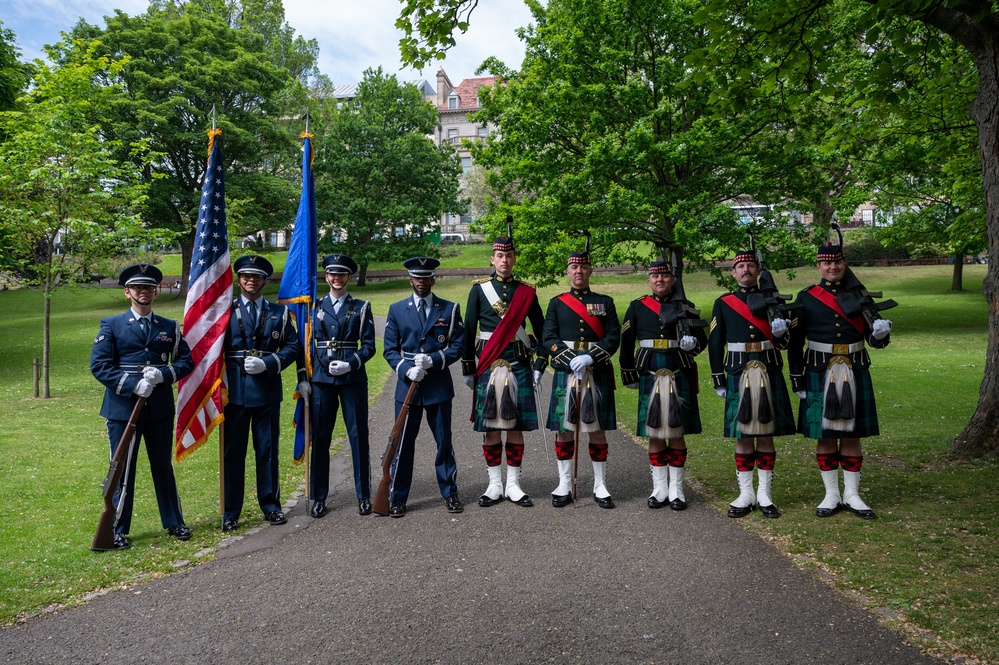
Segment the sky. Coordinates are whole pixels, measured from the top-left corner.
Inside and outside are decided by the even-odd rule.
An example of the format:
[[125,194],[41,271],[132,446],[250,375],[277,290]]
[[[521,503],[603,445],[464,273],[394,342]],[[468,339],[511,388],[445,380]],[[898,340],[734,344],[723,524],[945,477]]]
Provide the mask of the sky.
[[[386,74],[396,74],[400,80],[427,79],[435,89],[437,68],[443,67],[453,84],[475,76],[475,71],[488,56],[496,56],[509,67],[519,69],[524,53],[523,43],[516,37],[516,28],[528,25],[533,19],[521,0],[481,0],[471,17],[471,26],[468,33],[456,35],[457,45],[450,50],[443,61],[431,63],[421,71],[401,68],[397,43],[402,33],[393,26],[402,6],[399,0],[284,0],[286,22],[303,38],[317,40],[320,49],[319,69],[337,85],[359,83],[366,68],[381,66]],[[141,14],[148,5],[148,0],[0,0],[0,20],[5,28],[14,31],[23,61],[44,58],[43,45],[58,42],[61,32],[69,31],[82,16],[90,24],[104,25],[103,17],[119,9],[129,15]]]

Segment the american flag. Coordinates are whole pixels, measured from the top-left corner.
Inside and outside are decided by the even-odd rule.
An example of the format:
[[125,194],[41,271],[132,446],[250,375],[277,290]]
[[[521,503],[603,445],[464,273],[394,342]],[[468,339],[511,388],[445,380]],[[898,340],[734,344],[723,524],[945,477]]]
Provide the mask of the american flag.
[[208,165],[204,181],[191,265],[183,325],[184,337],[191,349],[194,363],[193,372],[179,381],[175,457],[179,461],[206,441],[213,430],[223,419],[223,407],[227,400],[223,351],[225,333],[230,320],[233,282],[226,224],[221,137],[221,129],[209,130]]
[[[279,289],[278,302],[288,305],[296,319],[298,332],[304,353],[304,360],[308,376],[311,380],[312,338],[312,312],[316,301],[317,249],[316,208],[312,167],[314,155],[311,143],[312,135],[303,131],[302,190],[286,263]],[[307,447],[305,437],[305,400],[296,392],[296,408],[294,419],[296,430],[294,449],[294,459],[296,464],[302,463]]]

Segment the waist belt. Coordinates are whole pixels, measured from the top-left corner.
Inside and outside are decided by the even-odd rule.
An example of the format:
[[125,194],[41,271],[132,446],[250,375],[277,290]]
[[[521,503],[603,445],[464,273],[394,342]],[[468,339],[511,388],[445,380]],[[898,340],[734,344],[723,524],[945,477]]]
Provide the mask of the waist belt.
[[148,364],[136,365],[119,365],[117,368],[126,372],[140,372],[149,367],[161,369],[170,366],[167,364],[158,364],[146,363]]
[[669,349],[680,348],[678,340],[666,339],[646,339],[644,340],[639,340],[638,345],[642,348],[665,349]]
[[320,349],[345,350],[358,350],[358,341],[316,341],[316,347]]
[[863,350],[866,344],[862,341],[850,344],[831,344],[815,342],[808,340],[808,348],[817,352],[836,355],[848,355]]
[[749,353],[760,352],[766,350],[774,349],[773,343],[768,340],[758,342],[736,343],[728,343],[727,346],[728,351],[733,352],[740,352]]
[[567,340],[563,340],[563,343],[571,349],[575,351],[587,351],[597,346],[596,342],[579,341]]
[[232,351],[224,353],[227,359],[244,359],[250,357],[261,357],[271,352],[266,352],[258,350],[242,350],[238,351]]

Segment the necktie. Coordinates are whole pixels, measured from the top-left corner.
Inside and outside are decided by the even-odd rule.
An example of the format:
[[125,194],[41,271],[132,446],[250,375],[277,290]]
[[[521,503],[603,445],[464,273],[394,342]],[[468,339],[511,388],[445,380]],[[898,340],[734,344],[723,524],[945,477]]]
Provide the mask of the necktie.
[[337,300],[334,300],[333,309],[335,315],[338,315],[341,306],[341,302],[339,299],[335,299]]
[[144,317],[139,317],[138,322],[140,329],[143,333],[148,333],[148,328],[147,319]]
[[420,299],[417,306],[419,318],[422,325],[426,323],[426,303],[424,299]]
[[246,309],[247,309],[250,326],[255,328],[257,320],[257,306],[255,302],[251,300],[247,302]]

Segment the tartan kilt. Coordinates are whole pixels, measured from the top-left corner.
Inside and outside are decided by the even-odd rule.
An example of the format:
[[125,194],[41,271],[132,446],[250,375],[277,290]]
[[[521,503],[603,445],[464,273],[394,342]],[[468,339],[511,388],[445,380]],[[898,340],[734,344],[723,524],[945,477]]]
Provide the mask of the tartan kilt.
[[[616,430],[616,413],[614,397],[615,383],[613,369],[593,373],[593,382],[600,395],[597,411],[598,422],[601,430]],[[572,371],[556,371],[553,379],[549,409],[546,425],[549,430],[560,432],[568,431],[563,426],[567,388]]]
[[[767,373],[770,381],[775,422],[775,429],[773,434],[765,436],[781,436],[794,435],[798,431],[795,426],[794,415],[786,383],[782,372],[778,369],[768,368]],[[742,372],[728,374],[726,388],[724,429],[723,436],[727,438],[741,438],[747,436],[739,432],[737,418],[740,400]]]
[[646,368],[640,372],[639,383],[638,436],[648,436],[646,424],[649,400],[654,390],[655,372],[661,369],[669,369],[674,371],[678,391],[682,425],[684,435],[697,434],[703,432],[699,412],[696,377],[691,369],[676,369],[677,363],[669,359],[670,353],[653,353],[648,356]]
[[854,430],[849,432],[826,430],[822,429],[822,415],[824,403],[825,370],[819,371],[806,370],[805,376],[807,399],[800,402],[798,424],[798,431],[807,438],[820,439],[862,438],[880,435],[872,380],[868,368],[859,368],[854,364],[852,371],[852,388],[855,392],[856,400],[855,412],[856,414]]
[[[533,431],[538,429],[537,405],[534,392],[533,369],[523,361],[519,361],[512,366],[513,373],[517,380],[517,409],[518,413],[516,425],[511,430],[516,431]],[[491,370],[487,369],[476,379],[472,419],[474,423],[474,431],[478,432],[499,431],[507,431],[485,426],[482,414],[485,403],[486,391],[491,374]]]

